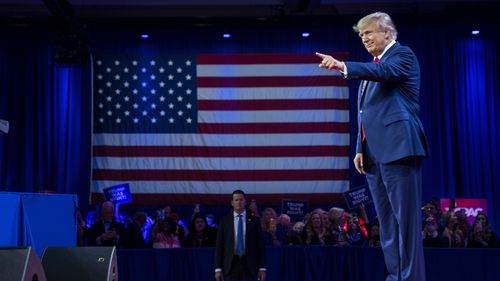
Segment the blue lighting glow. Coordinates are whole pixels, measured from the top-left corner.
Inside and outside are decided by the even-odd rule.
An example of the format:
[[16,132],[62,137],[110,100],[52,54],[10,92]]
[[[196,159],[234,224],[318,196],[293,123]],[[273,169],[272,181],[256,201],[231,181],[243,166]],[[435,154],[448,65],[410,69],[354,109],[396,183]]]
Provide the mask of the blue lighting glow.
[[302,35],[302,37],[309,37],[310,35],[310,33],[308,32],[303,32]]
[[224,33],[223,36],[223,38],[230,38],[231,36],[232,35],[228,33]]
[[473,35],[477,35],[480,34],[480,30],[474,30],[470,33]]
[[145,39],[149,38],[149,35],[147,34],[141,34],[141,38]]

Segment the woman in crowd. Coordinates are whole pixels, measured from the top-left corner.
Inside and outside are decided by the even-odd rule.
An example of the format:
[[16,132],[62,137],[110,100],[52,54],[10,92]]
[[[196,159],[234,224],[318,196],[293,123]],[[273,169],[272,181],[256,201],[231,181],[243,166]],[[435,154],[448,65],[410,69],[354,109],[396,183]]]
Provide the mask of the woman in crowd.
[[492,248],[499,247],[499,239],[497,235],[490,227],[488,219],[485,213],[480,212],[476,217],[471,228],[470,235],[468,242],[468,247],[473,248]]
[[460,209],[454,212],[457,217],[457,226],[462,232],[464,236],[465,240],[465,247],[467,247],[468,242],[468,238],[470,234],[470,231],[471,227],[467,220],[467,215],[465,211],[465,209]]
[[153,248],[180,248],[181,246],[179,238],[175,233],[176,225],[177,225],[173,219],[166,216],[163,220],[159,219],[155,224],[152,231],[153,243]]
[[278,221],[276,212],[271,208],[267,208],[262,212],[261,223],[263,235],[265,246],[278,246],[283,245],[284,241],[284,230],[282,225]]
[[333,244],[333,239],[331,235],[327,230],[323,223],[321,215],[321,211],[314,210],[310,215],[306,223],[305,230],[303,233],[303,241],[308,245],[329,245]]
[[465,247],[465,238],[463,232],[458,228],[458,224],[457,217],[453,211],[448,211],[448,212],[444,214],[445,228],[442,235],[444,237],[448,240],[448,247],[453,248],[460,248]]

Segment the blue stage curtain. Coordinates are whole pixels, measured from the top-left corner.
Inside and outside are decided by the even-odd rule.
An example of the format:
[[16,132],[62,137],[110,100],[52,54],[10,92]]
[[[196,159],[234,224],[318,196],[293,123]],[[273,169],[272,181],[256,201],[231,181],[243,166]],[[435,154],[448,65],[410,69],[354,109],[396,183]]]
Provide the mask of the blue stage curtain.
[[499,155],[500,134],[498,125],[500,121],[500,85],[500,62],[498,58],[499,40],[495,38],[493,29],[481,29],[481,36],[472,36],[470,28],[458,25],[451,31],[446,26],[438,27],[423,27],[418,34],[409,40],[420,60],[422,76],[421,95],[421,114],[429,139],[431,151],[430,159],[424,161],[423,172],[423,197],[429,199],[433,196],[440,198],[486,198],[488,202],[488,213],[490,221],[499,229],[500,209],[500,194],[494,191],[500,187],[500,175],[496,170],[496,159]]
[[11,39],[3,41],[0,47],[0,118],[10,121],[10,134],[0,136],[0,190],[24,192],[36,192],[45,191],[59,193],[74,193],[83,198],[84,206],[88,204],[90,174],[91,110],[90,78],[89,67],[81,66],[58,65],[54,63],[51,45],[52,35],[42,32],[29,32],[21,29],[13,32],[6,32],[5,37]]

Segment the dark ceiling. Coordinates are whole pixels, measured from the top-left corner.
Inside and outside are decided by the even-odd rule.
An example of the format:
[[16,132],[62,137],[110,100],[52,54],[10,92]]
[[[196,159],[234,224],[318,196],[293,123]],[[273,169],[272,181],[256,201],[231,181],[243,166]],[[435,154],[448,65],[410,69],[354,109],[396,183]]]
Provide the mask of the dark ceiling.
[[202,24],[222,22],[226,23],[236,23],[258,21],[264,22],[299,23],[303,20],[329,20],[353,17],[380,10],[393,14],[398,14],[400,18],[405,18],[419,20],[426,20],[444,15],[465,18],[497,18],[496,11],[500,10],[499,0],[482,0],[478,1],[470,0],[438,0],[434,1],[426,0],[0,0],[0,25],[6,25],[61,21],[66,21],[71,18],[87,24],[103,24],[107,25],[128,24],[147,24],[170,23],[174,21],[178,23]]

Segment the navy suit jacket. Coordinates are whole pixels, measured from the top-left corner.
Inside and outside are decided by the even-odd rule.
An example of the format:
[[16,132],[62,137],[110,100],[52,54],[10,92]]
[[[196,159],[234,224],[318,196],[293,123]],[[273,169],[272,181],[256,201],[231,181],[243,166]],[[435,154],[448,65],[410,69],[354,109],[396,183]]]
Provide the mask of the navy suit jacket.
[[366,137],[366,143],[371,153],[377,161],[385,164],[409,156],[428,156],[427,142],[422,124],[418,116],[419,110],[420,72],[418,61],[411,49],[396,42],[393,46],[389,48],[378,63],[345,62],[348,79],[362,79],[358,95],[358,131],[356,153],[364,153],[361,136],[361,123],[364,129]]
[[[245,247],[245,253],[248,269],[257,278],[257,273],[259,268],[265,268],[266,266],[265,250],[260,222],[260,221],[257,217],[253,216],[247,211],[246,216]],[[233,210],[230,213],[222,218],[219,225],[216,241],[215,252],[215,268],[222,268],[224,275],[228,274],[231,266],[235,250],[235,242],[234,223]]]

